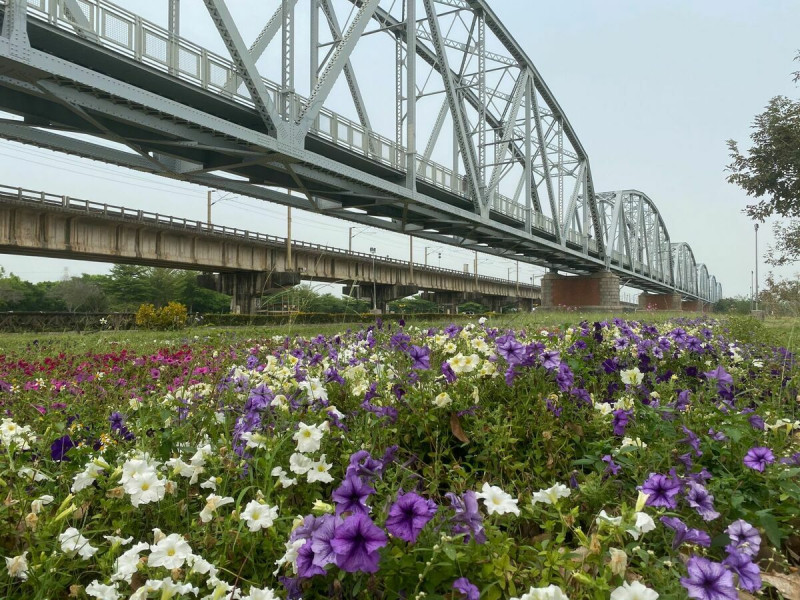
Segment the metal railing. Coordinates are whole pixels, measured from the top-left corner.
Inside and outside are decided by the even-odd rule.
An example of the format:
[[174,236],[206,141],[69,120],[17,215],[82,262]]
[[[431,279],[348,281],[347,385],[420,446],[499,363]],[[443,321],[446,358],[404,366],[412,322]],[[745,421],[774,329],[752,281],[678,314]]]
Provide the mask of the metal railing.
[[[287,238],[260,233],[178,217],[102,203],[18,187],[9,186],[0,184],[0,202],[15,202],[58,209],[112,219],[141,223],[146,225],[170,228],[202,235],[214,235],[227,237],[238,241],[269,244],[278,247],[286,247]],[[335,247],[296,240],[291,240],[292,250],[308,250],[325,254],[333,254],[351,258],[358,258],[369,262],[373,260],[378,264],[385,264],[407,268],[412,266],[408,261]],[[413,262],[414,269],[466,279],[475,280],[475,274],[457,270],[426,265]],[[508,279],[483,275],[477,275],[479,281],[518,286],[527,290],[535,290],[539,287]]]
[[[254,105],[232,61],[179,36],[174,36],[166,29],[130,11],[105,0],[76,0],[99,44],[106,48],[234,101],[250,107]],[[400,158],[405,156],[405,147],[323,107],[310,128],[314,134],[396,169],[405,170]],[[456,175],[449,169],[417,154],[417,177],[440,188],[464,196],[467,192],[466,177]],[[28,0],[29,14],[61,29],[74,32],[77,25],[66,17],[61,0]],[[491,209],[521,223],[525,222],[525,207],[514,200],[498,193],[493,199]],[[307,103],[307,98],[292,92],[286,102],[281,101],[279,84],[263,78],[266,89],[276,107],[288,106],[292,115]],[[555,230],[553,219],[537,213],[531,221],[534,228],[553,234]]]

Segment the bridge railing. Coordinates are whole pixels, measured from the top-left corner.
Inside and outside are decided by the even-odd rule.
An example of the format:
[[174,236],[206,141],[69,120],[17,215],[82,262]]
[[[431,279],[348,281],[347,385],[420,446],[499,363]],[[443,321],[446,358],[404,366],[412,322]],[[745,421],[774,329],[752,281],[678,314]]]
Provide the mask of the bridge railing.
[[[19,202],[77,211],[94,216],[100,216],[177,229],[207,235],[220,235],[248,242],[261,242],[277,246],[285,247],[287,242],[286,238],[246,230],[147,211],[102,203],[18,187],[7,186],[0,184],[0,197],[12,198]],[[407,261],[386,256],[381,256],[320,244],[311,243],[292,239],[291,244],[294,251],[306,249],[324,254],[332,254],[361,259],[367,262],[375,261],[376,264],[388,264],[407,268],[412,265]],[[476,275],[457,270],[413,263],[415,269],[463,278],[474,279]],[[497,283],[504,285],[518,285],[513,280],[478,274],[478,281]],[[521,281],[518,286],[527,290],[537,288]]]
[[[142,63],[168,73],[183,80],[250,107],[255,105],[245,89],[232,61],[179,36],[174,36],[166,29],[126,9],[105,0],[77,0],[98,41],[102,45]],[[404,148],[395,142],[323,107],[311,128],[314,134],[396,169],[405,170],[400,158],[404,154]],[[463,196],[467,194],[466,177],[454,174],[450,169],[418,155],[418,177],[438,187]],[[75,24],[66,17],[60,0],[28,0],[29,13],[62,29],[74,32]],[[512,199],[497,193],[491,209],[519,222],[525,222],[525,208]],[[531,223],[535,228],[553,234],[555,229],[552,219],[538,213]],[[276,106],[283,107],[278,84],[264,78],[266,88]],[[306,104],[307,99],[293,92],[288,104],[296,110]]]

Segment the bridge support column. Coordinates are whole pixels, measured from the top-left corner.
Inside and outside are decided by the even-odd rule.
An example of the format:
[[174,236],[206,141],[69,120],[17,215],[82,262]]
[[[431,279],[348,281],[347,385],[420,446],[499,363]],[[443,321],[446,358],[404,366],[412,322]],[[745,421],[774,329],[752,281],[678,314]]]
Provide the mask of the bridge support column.
[[541,282],[541,308],[553,310],[562,307],[573,307],[591,310],[619,310],[621,306],[619,297],[620,277],[609,271],[605,271],[583,276],[566,276],[553,273],[548,273],[543,276]]
[[[416,294],[420,290],[416,286],[393,284],[376,284],[364,283],[360,285],[343,286],[343,294],[348,295],[352,294],[357,297],[370,303],[370,307],[375,306],[378,313],[383,313],[387,312],[387,306],[389,302]],[[374,304],[372,300],[373,293],[373,289],[376,297]]]
[[700,300],[687,300],[682,302],[682,310],[685,312],[706,312],[708,304]]
[[672,294],[653,294],[645,292],[639,295],[638,300],[638,305],[640,309],[660,310],[671,311],[682,311],[682,299],[681,295],[676,293]]
[[231,296],[231,312],[238,314],[254,314],[260,309],[260,299],[300,284],[300,274],[296,272],[274,272],[270,273],[262,272],[239,271],[239,272],[220,273],[218,290]]

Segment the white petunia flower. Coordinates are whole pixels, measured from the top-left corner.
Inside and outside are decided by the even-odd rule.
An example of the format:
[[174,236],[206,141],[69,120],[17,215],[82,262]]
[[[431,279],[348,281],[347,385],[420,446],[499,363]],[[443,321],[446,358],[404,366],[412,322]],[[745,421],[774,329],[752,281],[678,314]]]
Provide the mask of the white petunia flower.
[[538,587],[540,588],[531,587],[528,592],[517,598],[513,598],[510,600],[569,600],[565,593],[557,586],[552,584],[546,587]]
[[74,478],[71,488],[72,493],[76,493],[92,485],[103,470],[109,468],[109,465],[101,458],[90,460],[86,465],[83,472],[77,474]]
[[10,418],[3,418],[0,424],[0,441],[6,446],[13,444],[20,450],[27,450],[30,448],[29,443],[33,438],[32,431],[30,426],[21,426],[16,423]]
[[618,526],[621,524],[622,518],[621,516],[617,517],[612,517],[607,514],[605,510],[601,510],[597,518],[598,525],[607,524],[613,526]]
[[265,435],[257,432],[245,432],[240,435],[240,438],[246,442],[246,448],[254,448],[261,449],[266,448],[266,443],[268,439]]
[[75,527],[71,527],[58,536],[61,544],[61,551],[71,556],[78,554],[81,558],[88,559],[97,552],[98,548],[91,546],[88,539],[81,535]]
[[271,474],[274,477],[279,477],[278,482],[282,487],[287,488],[297,483],[297,479],[287,477],[287,473],[283,468],[278,466],[272,469]]
[[204,482],[200,484],[200,488],[207,489],[211,489],[212,491],[216,491],[217,483],[217,479],[214,477],[210,477],[209,479]]
[[637,580],[632,582],[624,582],[622,586],[618,587],[610,593],[610,600],[656,600],[660,597],[657,592],[647,587]]
[[507,493],[497,486],[491,486],[487,483],[484,483],[481,492],[476,492],[476,497],[484,500],[485,505],[489,514],[499,514],[512,513],[518,516],[520,511],[517,505],[518,500],[513,498]]
[[298,431],[292,436],[297,444],[297,452],[302,453],[311,453],[319,450],[321,441],[324,434],[323,430],[320,426],[310,425],[300,422],[298,425]]
[[570,497],[571,491],[566,485],[560,484],[554,484],[551,488],[545,489],[541,489],[537,492],[533,494],[532,501],[534,505],[538,502],[543,502],[547,504],[556,504],[560,498]]
[[636,520],[631,529],[626,530],[634,540],[638,540],[641,535],[655,529],[655,525],[654,521],[650,516],[643,512],[635,512]]
[[153,567],[161,566],[171,570],[182,567],[185,562],[192,554],[191,548],[181,535],[174,533],[168,535],[155,544],[150,547],[151,553],[148,559],[148,566]]
[[41,471],[37,469],[33,469],[29,467],[22,467],[17,471],[17,475],[22,478],[26,478],[30,480],[35,482],[48,481],[52,481],[52,478],[48,476]]
[[91,596],[100,600],[118,600],[120,597],[116,584],[108,585],[100,584],[98,580],[93,580],[85,589],[87,595]]
[[50,504],[54,501],[54,497],[50,495],[44,495],[36,499],[31,502],[31,512],[38,515],[41,511],[43,506]]
[[126,545],[132,542],[133,538],[132,536],[125,538],[120,537],[115,535],[103,535],[104,539],[113,545],[117,544],[121,546]]
[[274,589],[266,588],[259,588],[251,587],[248,595],[242,597],[241,600],[279,600],[279,597],[275,595]]
[[314,461],[307,473],[307,479],[310,484],[319,481],[325,483],[333,482],[333,477],[328,473],[333,464],[325,462],[326,455],[323,453],[318,461]]
[[255,532],[261,529],[266,529],[272,526],[274,522],[278,517],[278,507],[261,503],[255,500],[251,500],[246,506],[240,517],[241,520],[245,520],[248,527],[251,532]]
[[133,573],[137,573],[137,566],[140,561],[140,553],[150,548],[150,545],[145,542],[139,542],[126,551],[117,558],[114,564],[115,571],[111,577],[111,581],[125,581],[130,584]]
[[313,465],[313,460],[301,453],[298,452],[291,455],[289,461],[290,470],[294,473],[301,475],[306,474]]
[[155,470],[151,469],[138,476],[130,478],[123,486],[123,490],[130,495],[131,503],[135,508],[140,505],[159,501],[163,499],[166,491],[166,483],[164,479],[159,479]]
[[623,370],[620,372],[621,378],[623,383],[627,385],[638,385],[642,383],[644,375],[637,366],[633,368],[628,370]]
[[236,501],[231,497],[224,497],[212,494],[207,497],[206,504],[200,513],[200,518],[202,522],[206,523],[211,520],[216,509],[225,505],[234,503]]
[[23,580],[23,581],[28,579],[28,572],[27,551],[22,554],[14,557],[5,557],[6,565],[8,573],[11,578],[18,578]]
[[436,396],[432,402],[436,407],[441,408],[445,407],[452,403],[452,399],[447,392],[442,392]]
[[298,557],[299,549],[305,544],[307,540],[301,538],[293,541],[289,541],[285,543],[285,553],[282,557],[275,561],[277,567],[272,576],[277,576],[278,573],[282,565],[289,564],[292,566],[294,572],[296,572],[296,562]]

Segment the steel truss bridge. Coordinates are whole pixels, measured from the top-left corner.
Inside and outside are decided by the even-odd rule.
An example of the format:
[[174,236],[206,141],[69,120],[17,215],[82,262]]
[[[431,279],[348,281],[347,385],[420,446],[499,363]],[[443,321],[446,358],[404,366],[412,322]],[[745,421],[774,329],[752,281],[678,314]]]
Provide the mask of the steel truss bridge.
[[531,60],[484,0],[273,0],[261,31],[248,46],[239,27],[252,25],[252,15],[239,14],[238,24],[225,0],[202,0],[226,56],[198,45],[181,35],[180,0],[169,0],[164,27],[107,0],[0,0],[0,109],[23,118],[0,120],[0,137],[520,261],[579,275],[605,270],[617,273],[625,284],[655,293],[678,293],[687,298],[713,302],[722,296],[721,286],[696,259],[689,244],[673,241],[656,204],[644,193],[633,190],[596,193],[588,156],[567,118]]

